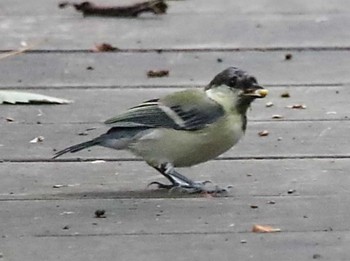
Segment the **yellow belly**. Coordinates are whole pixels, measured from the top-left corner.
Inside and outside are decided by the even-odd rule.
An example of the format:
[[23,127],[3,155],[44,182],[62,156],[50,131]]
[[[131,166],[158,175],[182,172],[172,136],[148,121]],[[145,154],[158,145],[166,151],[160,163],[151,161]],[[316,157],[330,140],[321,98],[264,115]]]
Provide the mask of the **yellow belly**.
[[215,124],[209,126],[201,130],[193,131],[187,131],[168,129],[155,129],[149,132],[133,143],[128,147],[132,152],[144,158],[144,160],[153,166],[157,166],[163,163],[171,163],[176,167],[182,167],[191,166],[215,158],[229,149],[239,141],[243,134],[242,125],[242,120],[240,115],[231,115],[222,118]]

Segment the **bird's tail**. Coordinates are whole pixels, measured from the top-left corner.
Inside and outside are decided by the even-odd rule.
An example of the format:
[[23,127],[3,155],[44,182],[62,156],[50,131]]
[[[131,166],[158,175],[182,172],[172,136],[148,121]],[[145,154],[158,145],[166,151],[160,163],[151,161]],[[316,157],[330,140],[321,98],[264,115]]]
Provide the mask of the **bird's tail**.
[[66,153],[71,152],[69,153],[74,153],[76,152],[92,146],[98,145],[100,142],[101,141],[97,138],[92,140],[78,144],[72,146],[64,149],[55,153],[54,157],[53,155],[53,159],[54,159]]

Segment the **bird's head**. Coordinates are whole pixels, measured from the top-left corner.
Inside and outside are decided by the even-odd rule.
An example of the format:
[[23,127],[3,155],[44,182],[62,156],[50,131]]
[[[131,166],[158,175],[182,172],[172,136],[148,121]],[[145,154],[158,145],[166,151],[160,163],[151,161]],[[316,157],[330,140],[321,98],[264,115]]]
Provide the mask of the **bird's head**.
[[225,99],[231,99],[230,103],[234,105],[239,111],[245,112],[252,102],[257,98],[264,98],[268,93],[268,91],[258,84],[256,78],[246,72],[235,67],[229,67],[215,76],[214,78],[205,89],[205,90],[213,92],[217,91],[226,96]]

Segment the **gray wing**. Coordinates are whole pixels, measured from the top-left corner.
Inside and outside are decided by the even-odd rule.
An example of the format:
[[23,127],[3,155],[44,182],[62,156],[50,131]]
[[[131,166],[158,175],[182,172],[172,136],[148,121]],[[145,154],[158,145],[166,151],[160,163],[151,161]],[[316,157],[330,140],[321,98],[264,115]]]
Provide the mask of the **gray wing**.
[[167,96],[161,99],[150,100],[130,109],[124,113],[108,120],[105,123],[118,128],[132,127],[141,128],[154,128],[159,127],[166,128],[170,128],[178,130],[198,130],[213,122],[224,115],[224,110],[220,105],[206,96],[204,92],[194,92],[182,91]]

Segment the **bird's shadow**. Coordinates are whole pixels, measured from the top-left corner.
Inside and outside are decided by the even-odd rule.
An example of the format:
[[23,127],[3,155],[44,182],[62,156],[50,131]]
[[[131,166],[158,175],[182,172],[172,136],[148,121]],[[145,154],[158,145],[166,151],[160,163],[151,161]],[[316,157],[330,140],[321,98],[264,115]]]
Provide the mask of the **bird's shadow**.
[[165,189],[145,189],[141,190],[129,190],[117,191],[113,190],[95,191],[90,191],[68,192],[61,192],[46,194],[41,194],[33,195],[36,199],[47,200],[63,200],[86,199],[137,199],[166,198],[201,198],[205,196],[202,194],[191,194],[178,191],[169,191]]

